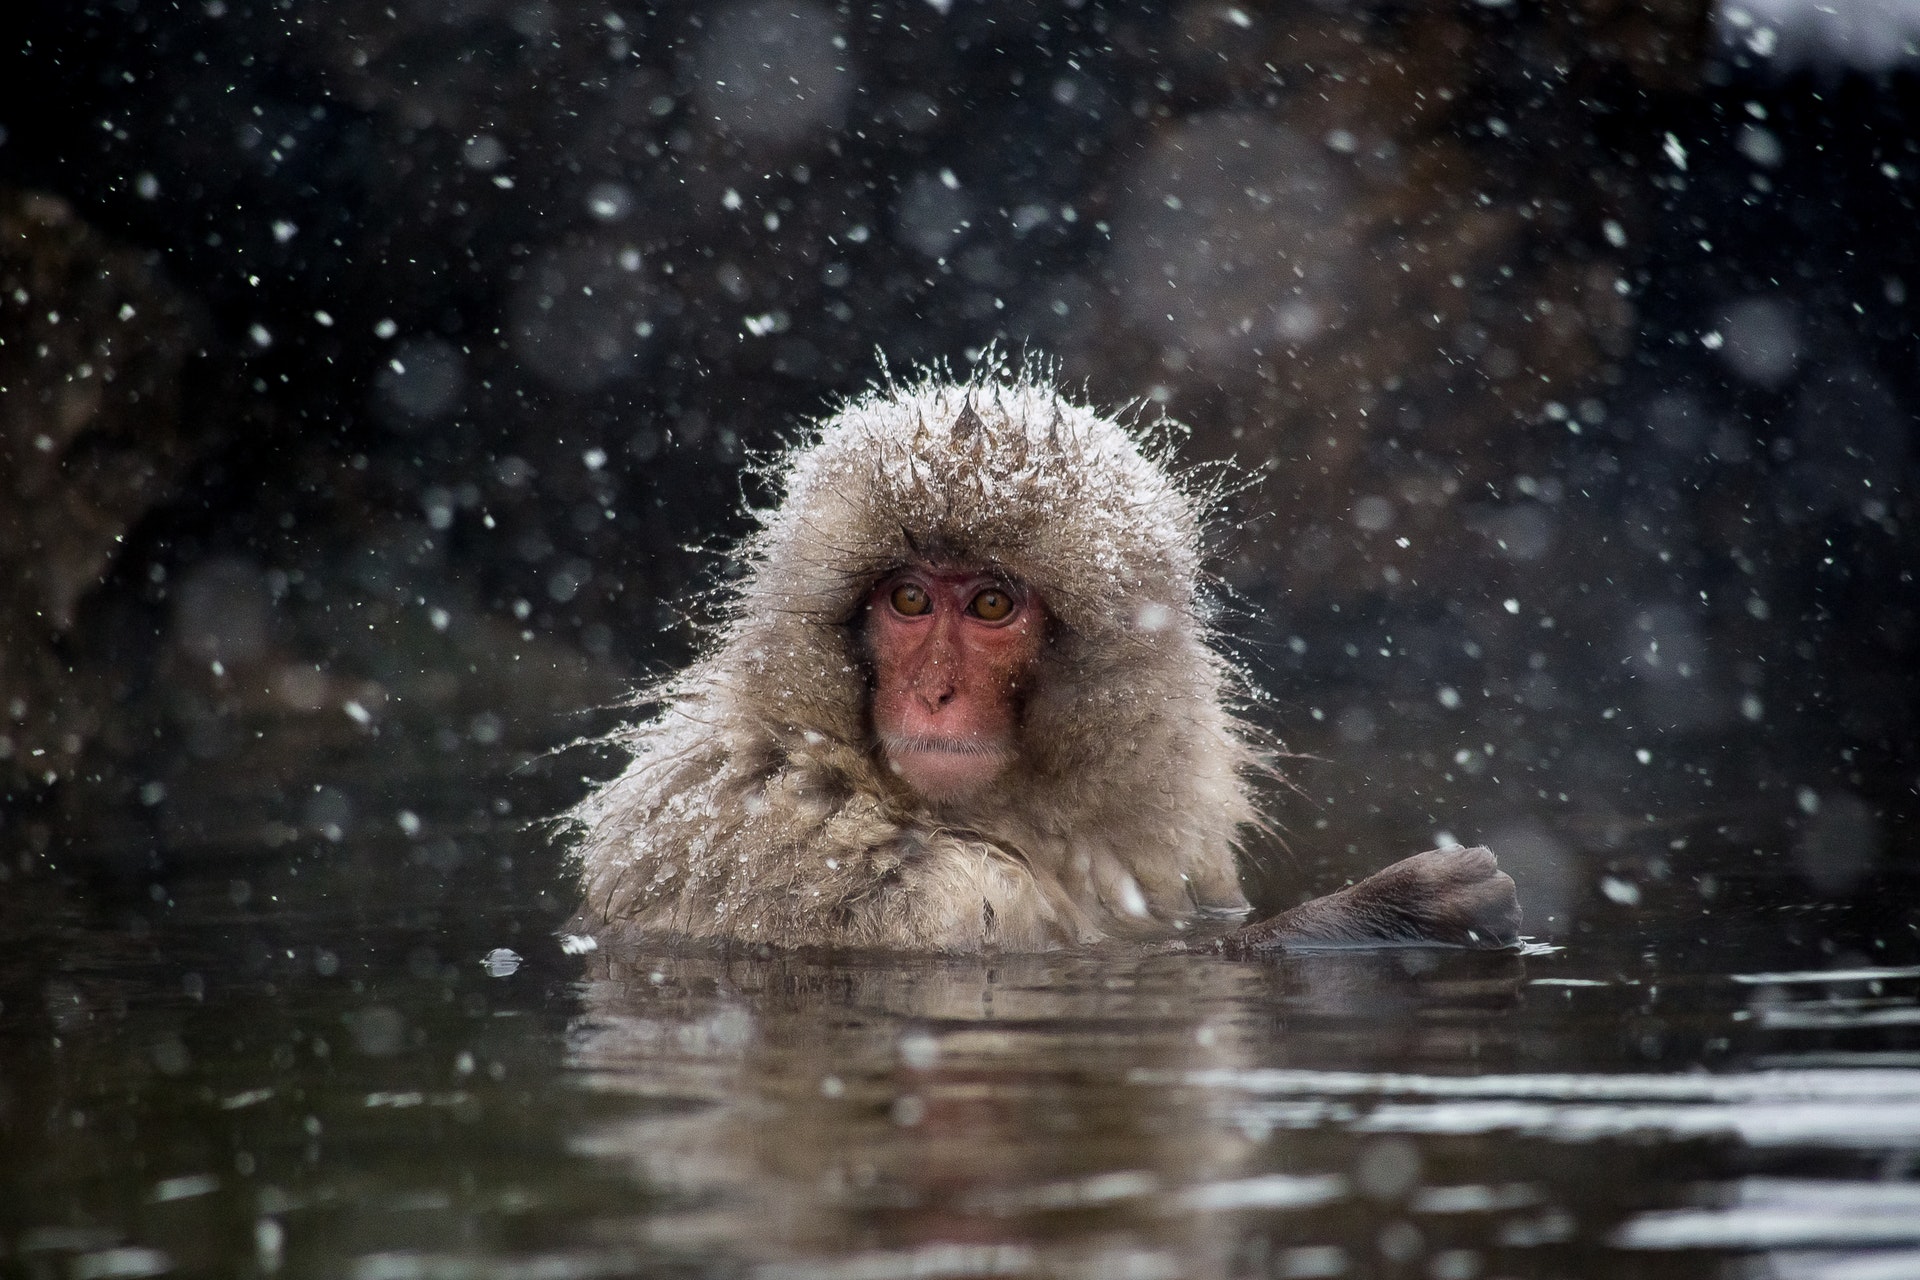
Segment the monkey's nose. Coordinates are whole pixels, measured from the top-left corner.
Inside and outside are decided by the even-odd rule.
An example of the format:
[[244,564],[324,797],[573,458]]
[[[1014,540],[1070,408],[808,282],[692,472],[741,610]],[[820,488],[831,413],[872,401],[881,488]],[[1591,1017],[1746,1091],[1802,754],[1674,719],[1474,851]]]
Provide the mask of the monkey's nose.
[[937,712],[953,701],[957,695],[958,685],[955,674],[955,654],[945,635],[938,631],[923,654],[922,661],[913,676],[913,689],[928,713]]
[[927,681],[920,686],[918,692],[922,702],[929,712],[937,712],[952,702],[957,691],[953,681],[937,673],[933,679]]

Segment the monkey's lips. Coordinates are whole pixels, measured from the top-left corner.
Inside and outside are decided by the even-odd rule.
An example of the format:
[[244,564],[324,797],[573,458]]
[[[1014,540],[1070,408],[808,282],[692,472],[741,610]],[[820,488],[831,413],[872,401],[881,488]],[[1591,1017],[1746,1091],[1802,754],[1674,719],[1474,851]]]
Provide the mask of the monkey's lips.
[[999,776],[1013,755],[1006,743],[986,738],[927,735],[888,734],[881,737],[882,754],[889,767],[921,797],[934,801],[959,801],[979,792]]

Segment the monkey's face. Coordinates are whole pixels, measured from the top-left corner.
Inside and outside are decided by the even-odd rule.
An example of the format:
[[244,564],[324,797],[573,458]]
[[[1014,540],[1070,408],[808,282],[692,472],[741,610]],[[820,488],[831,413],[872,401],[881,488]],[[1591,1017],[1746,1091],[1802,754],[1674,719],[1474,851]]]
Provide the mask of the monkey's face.
[[1034,591],[990,573],[915,565],[883,578],[867,599],[860,629],[873,672],[872,720],[882,760],[920,797],[936,803],[963,800],[978,794],[1002,774],[1014,757],[1020,694],[1044,643],[1044,608]]

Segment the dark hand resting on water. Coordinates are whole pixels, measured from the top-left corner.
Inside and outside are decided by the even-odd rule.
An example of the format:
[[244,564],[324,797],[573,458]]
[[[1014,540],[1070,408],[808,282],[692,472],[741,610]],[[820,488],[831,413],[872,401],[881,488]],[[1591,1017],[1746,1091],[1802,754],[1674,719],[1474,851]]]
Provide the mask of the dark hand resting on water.
[[1513,884],[1484,848],[1430,851],[1264,921],[1221,932],[1249,909],[1237,876],[1235,842],[1262,824],[1250,784],[1269,764],[1227,702],[1239,674],[1213,649],[1200,586],[1203,505],[1125,430],[1032,378],[986,375],[962,386],[935,380],[876,392],[847,406],[784,461],[782,504],[763,513],[711,652],[652,692],[654,717],[617,735],[631,763],[574,810],[585,899],[578,928],[597,934],[953,952],[1042,950],[1119,939],[1172,941],[1239,954],[1303,947],[1436,944],[1489,948],[1514,945],[1520,920]]

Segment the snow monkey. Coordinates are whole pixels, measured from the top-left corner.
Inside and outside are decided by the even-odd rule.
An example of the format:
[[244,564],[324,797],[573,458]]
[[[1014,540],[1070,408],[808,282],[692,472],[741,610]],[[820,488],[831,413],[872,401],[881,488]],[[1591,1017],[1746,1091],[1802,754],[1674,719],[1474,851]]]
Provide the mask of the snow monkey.
[[1124,937],[1245,952],[1294,946],[1426,942],[1492,947],[1514,944],[1519,918],[1513,885],[1484,848],[1428,852],[1266,921],[1232,929],[1250,911],[1236,872],[1236,843],[1263,824],[1252,786],[1266,760],[1228,702],[1239,676],[1212,645],[1201,578],[1204,502],[1121,425],[1073,402],[1041,377],[993,372],[959,384],[932,377],[854,399],[783,459],[783,501],[760,516],[709,652],[653,691],[654,717],[617,735],[632,761],[574,810],[585,898],[582,926],[595,933],[924,951],[1039,951]]

